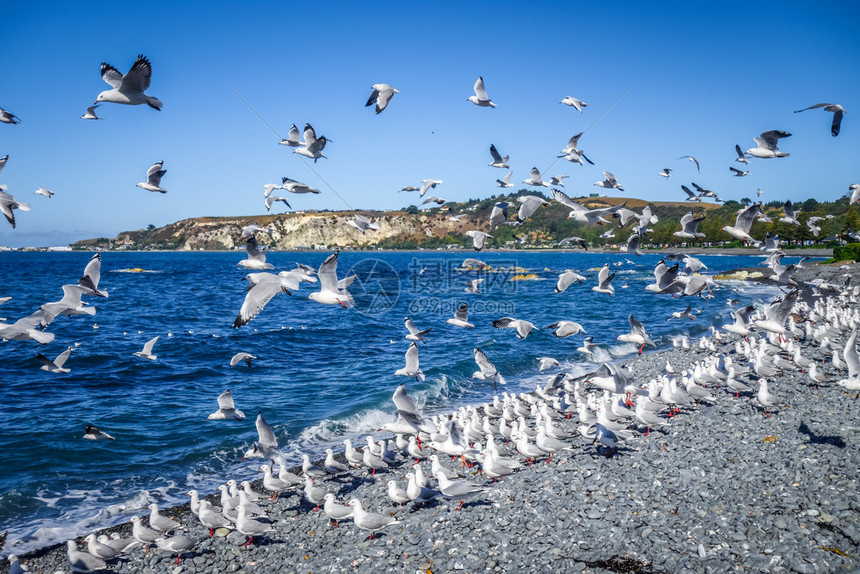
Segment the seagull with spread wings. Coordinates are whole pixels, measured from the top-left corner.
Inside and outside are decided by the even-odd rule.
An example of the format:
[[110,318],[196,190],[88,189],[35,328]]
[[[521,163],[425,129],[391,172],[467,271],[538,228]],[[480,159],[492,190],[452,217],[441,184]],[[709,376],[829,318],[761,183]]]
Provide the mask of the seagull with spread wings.
[[108,102],[129,105],[137,105],[146,104],[157,110],[161,110],[162,103],[159,99],[149,96],[145,92],[149,87],[151,82],[152,68],[148,59],[142,55],[138,55],[136,61],[128,72],[124,75],[111,65],[103,62],[101,66],[102,79],[113,88],[102,92],[97,97],[95,103]]
[[797,110],[793,113],[799,113],[807,110],[821,108],[826,112],[830,112],[834,113],[831,128],[831,132],[834,137],[839,136],[843,115],[847,111],[839,104],[820,103],[800,110]]
[[790,133],[778,130],[770,130],[761,133],[759,138],[753,138],[758,147],[748,149],[745,153],[757,158],[763,158],[761,159],[788,157],[790,154],[779,151],[777,146],[779,139],[790,137]]
[[486,91],[483,78],[479,77],[474,84],[474,88],[475,95],[468,98],[467,100],[481,107],[490,107],[495,108],[496,104],[491,101]]
[[494,144],[491,144],[490,148],[490,152],[492,156],[493,160],[489,165],[490,167],[503,168],[508,168],[511,166],[508,165],[509,155],[502,157],[500,153],[497,150]]
[[366,108],[374,104],[376,104],[375,112],[378,114],[385,110],[394,94],[400,92],[392,86],[384,83],[380,83],[372,85],[372,92],[365,105]]
[[166,174],[166,170],[163,169],[163,161],[159,161],[152,165],[147,171],[147,181],[136,184],[136,186],[149,191],[165,194],[168,191],[160,187],[162,177]]

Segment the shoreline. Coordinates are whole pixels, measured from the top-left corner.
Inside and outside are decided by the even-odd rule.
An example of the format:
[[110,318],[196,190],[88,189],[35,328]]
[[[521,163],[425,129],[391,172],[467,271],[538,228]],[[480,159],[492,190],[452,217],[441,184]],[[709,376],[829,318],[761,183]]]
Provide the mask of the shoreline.
[[[809,448],[832,446],[842,463],[832,460],[815,475],[826,483],[839,482],[844,493],[855,493],[845,508],[833,508],[820,501],[793,517],[801,530],[809,530],[830,545],[809,561],[799,553],[795,570],[804,572],[820,559],[842,568],[855,563],[828,548],[856,556],[859,540],[857,519],[860,508],[856,478],[858,429],[855,403],[831,382],[814,392],[823,399],[807,422],[804,401],[811,385],[805,374],[792,373],[771,388],[793,408],[781,409],[771,419],[763,419],[748,396],[737,399],[716,388],[717,404],[688,411],[671,421],[665,433],[638,438],[614,458],[602,458],[592,444],[577,436],[572,439],[573,454],[560,454],[555,464],[540,463],[502,479],[486,494],[454,512],[456,501],[441,501],[415,512],[397,507],[386,498],[383,486],[392,478],[402,487],[405,461],[394,471],[371,478],[366,470],[352,471],[341,479],[320,481],[326,490],[337,493],[338,502],[356,494],[372,512],[392,513],[402,523],[385,531],[385,537],[370,541],[348,521],[336,530],[302,498],[301,489],[289,491],[270,511],[277,529],[272,537],[243,550],[246,537],[235,534],[222,538],[204,539],[206,533],[186,504],[160,511],[189,527],[187,533],[204,541],[182,561],[180,572],[237,571],[279,572],[291,570],[316,571],[378,570],[382,563],[391,571],[514,570],[531,565],[567,563],[577,571],[671,571],[704,566],[706,571],[738,571],[748,558],[763,571],[767,565],[751,552],[734,546],[757,548],[778,572],[794,566],[778,560],[772,565],[776,550],[749,544],[759,534],[735,531],[704,548],[704,555],[686,534],[678,541],[665,526],[685,518],[726,528],[723,510],[740,504],[729,488],[705,497],[694,491],[679,491],[682,485],[720,490],[711,479],[733,481],[736,489],[749,490],[750,500],[773,503],[776,494],[766,492],[776,481],[760,468],[755,481],[763,481],[762,495],[735,477],[722,475],[728,458],[768,468],[779,478],[786,470],[774,465],[777,459],[809,472],[800,455]],[[637,386],[658,375],[667,360],[679,371],[704,354],[667,349],[615,362],[633,365]],[[171,553],[156,551],[144,555],[139,548],[110,572],[174,571]],[[55,544],[20,556],[33,572],[67,571],[64,544]],[[688,437],[708,437],[734,457],[724,456],[722,465],[695,463],[705,457],[699,444],[686,444]],[[754,504],[740,505],[755,517],[769,516],[766,533],[785,531],[786,509],[772,508],[770,516],[759,512]],[[523,530],[552,538],[552,544],[539,543],[537,551],[508,533]],[[636,551],[640,540],[648,546],[667,544],[678,560],[659,563],[652,547]],[[841,275],[841,266],[816,266],[803,270],[804,277]],[[581,527],[626,531],[619,541],[592,531],[582,535]],[[698,525],[697,538],[720,539],[715,530]],[[125,522],[99,531],[130,533],[131,525]],[[482,552],[450,552],[467,542]],[[473,470],[460,472],[472,482],[485,483]],[[721,344],[721,350],[733,357],[733,344]],[[826,412],[844,400],[845,411]],[[578,423],[574,418],[563,427],[574,432]],[[632,552],[620,544],[633,536]],[[782,495],[796,488],[776,484]],[[737,425],[728,438],[717,433]],[[528,562],[517,562],[521,552],[530,554]],[[555,506],[560,499],[570,499],[571,505]],[[619,570],[622,560],[630,560],[626,570]],[[732,515],[746,524],[741,511]],[[276,568],[261,564],[275,559]],[[660,457],[669,457],[670,464],[659,463]],[[699,513],[707,500],[706,516]],[[485,541],[496,541],[497,551]],[[253,488],[263,491],[258,479]],[[828,523],[815,518],[832,517]],[[607,519],[607,504],[613,516]]]

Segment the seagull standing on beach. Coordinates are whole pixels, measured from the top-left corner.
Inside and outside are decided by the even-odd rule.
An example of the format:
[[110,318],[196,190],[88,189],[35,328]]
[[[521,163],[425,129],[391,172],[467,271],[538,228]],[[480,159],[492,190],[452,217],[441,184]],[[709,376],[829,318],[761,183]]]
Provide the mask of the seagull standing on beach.
[[106,566],[104,560],[91,555],[91,554],[79,551],[74,540],[67,540],[67,561],[73,572],[90,572],[99,570],[103,570]]
[[470,96],[467,100],[481,107],[490,107],[495,108],[496,104],[491,101],[486,91],[483,78],[479,77],[476,81],[473,88],[475,93],[475,96]]
[[834,137],[839,136],[843,115],[846,111],[841,105],[837,104],[820,103],[800,110],[797,110],[793,113],[799,113],[810,109],[823,108],[825,112],[831,112],[834,114],[831,127],[831,132]]
[[103,62],[100,67],[103,80],[110,85],[113,89],[103,91],[98,95],[95,103],[107,102],[130,105],[146,104],[157,110],[161,110],[162,102],[158,99],[147,95],[144,91],[150,87],[152,71],[151,64],[147,58],[142,55],[138,55],[136,61],[128,72],[124,75],[111,65]]
[[165,194],[168,191],[160,187],[162,177],[166,174],[166,170],[162,169],[163,161],[159,161],[152,165],[147,171],[147,181],[136,184],[136,186],[149,191]]
[[391,85],[381,83],[372,85],[372,92],[365,105],[366,108],[376,103],[375,113],[377,114],[381,113],[388,105],[391,99],[395,93],[401,93]]

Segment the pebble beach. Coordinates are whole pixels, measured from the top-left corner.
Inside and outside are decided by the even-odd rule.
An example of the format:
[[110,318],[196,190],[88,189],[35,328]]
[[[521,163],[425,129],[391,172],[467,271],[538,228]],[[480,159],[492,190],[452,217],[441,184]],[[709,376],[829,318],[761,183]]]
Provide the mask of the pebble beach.
[[[820,350],[820,340],[788,335],[828,379],[815,384],[803,368],[784,369],[767,380],[778,405],[766,412],[755,399],[757,374],[749,369],[735,377],[754,389],[737,394],[720,385],[709,387],[713,400],[685,406],[673,417],[663,412],[664,426],[649,430],[633,420],[634,437],[620,443],[616,452],[578,434],[578,415],[557,420],[556,426],[573,434],[568,447],[493,482],[481,474],[479,463],[470,468],[449,457],[441,457],[446,468],[488,489],[459,506],[458,500],[440,497],[420,507],[394,504],[387,496],[387,482],[394,479],[403,489],[413,461],[404,456],[383,472],[355,469],[315,482],[342,503],[358,497],[365,509],[400,521],[378,532],[374,538],[347,519],[337,527],[308,501],[299,485],[265,506],[272,530],[246,544],[249,536],[223,528],[212,537],[186,505],[160,511],[183,525],[183,532],[198,543],[178,558],[174,552],[138,547],[105,564],[103,571],[130,573],[307,572],[541,572],[561,568],[574,572],[860,572],[860,491],[858,485],[860,426],[858,393],[837,384],[848,373],[830,364],[831,350]],[[668,362],[677,374],[710,356],[722,354],[744,369],[748,361],[736,352],[743,336],[726,334],[708,338],[711,349],[704,349],[693,339],[690,349],[677,348],[648,353],[621,361],[632,370],[636,387],[661,377]],[[30,573],[70,572],[65,543],[18,557]],[[808,267],[797,279],[809,281],[814,276],[842,284],[846,273],[857,275],[857,265]],[[820,297],[807,286],[800,299],[811,306],[839,293],[822,291]],[[852,332],[844,330],[830,340],[841,351]],[[845,298],[838,304],[845,313],[856,313],[857,304]],[[524,461],[511,443],[500,446],[503,454]],[[130,536],[131,523],[103,530]],[[429,461],[421,463],[426,476],[431,474]],[[585,376],[577,383],[591,392]],[[219,497],[206,493],[216,508]],[[265,492],[258,480],[254,490]]]

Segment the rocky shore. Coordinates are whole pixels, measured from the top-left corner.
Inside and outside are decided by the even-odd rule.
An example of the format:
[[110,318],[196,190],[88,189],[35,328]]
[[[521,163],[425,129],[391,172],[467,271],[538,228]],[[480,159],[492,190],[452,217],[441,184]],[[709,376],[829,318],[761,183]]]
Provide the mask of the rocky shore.
[[[104,571],[123,573],[320,572],[546,572],[562,568],[571,572],[860,572],[860,399],[837,383],[848,371],[836,368],[816,337],[787,335],[828,379],[817,384],[806,369],[791,367],[766,378],[778,405],[767,416],[755,396],[759,375],[746,367],[749,361],[737,352],[742,336],[725,334],[708,340],[713,348],[672,349],[627,359],[637,387],[661,376],[668,362],[677,374],[720,352],[746,371],[735,377],[754,389],[738,394],[719,384],[706,389],[715,399],[684,407],[675,417],[662,413],[663,427],[649,429],[633,420],[628,427],[638,431],[614,452],[580,435],[577,415],[556,421],[556,426],[572,433],[569,450],[560,450],[548,463],[546,457],[496,481],[445,456],[442,464],[470,481],[487,486],[487,491],[467,500],[459,511],[457,499],[438,498],[422,507],[394,504],[386,494],[390,479],[404,489],[412,460],[403,456],[386,471],[373,474],[364,467],[316,481],[317,486],[335,495],[340,504],[357,497],[366,509],[399,520],[371,539],[349,519],[334,528],[323,512],[305,499],[301,486],[283,493],[276,502],[265,505],[272,530],[244,547],[248,537],[235,531],[221,531],[212,537],[186,505],[161,511],[182,524],[185,534],[198,542],[178,560],[174,552],[138,547],[105,565]],[[31,573],[70,572],[65,544],[19,557]],[[808,267],[797,279],[821,278],[842,284],[846,272],[857,278],[857,265]],[[843,327],[830,341],[841,351],[852,331]],[[857,313],[857,303],[840,302],[843,316]],[[802,299],[811,305],[824,300],[807,289]],[[500,448],[510,457],[524,460],[510,443]],[[105,530],[130,535],[130,523]],[[431,474],[429,461],[421,463],[426,476]],[[595,389],[583,380],[578,381],[587,392]],[[258,480],[254,490],[264,492]],[[208,496],[217,507],[218,497]]]

